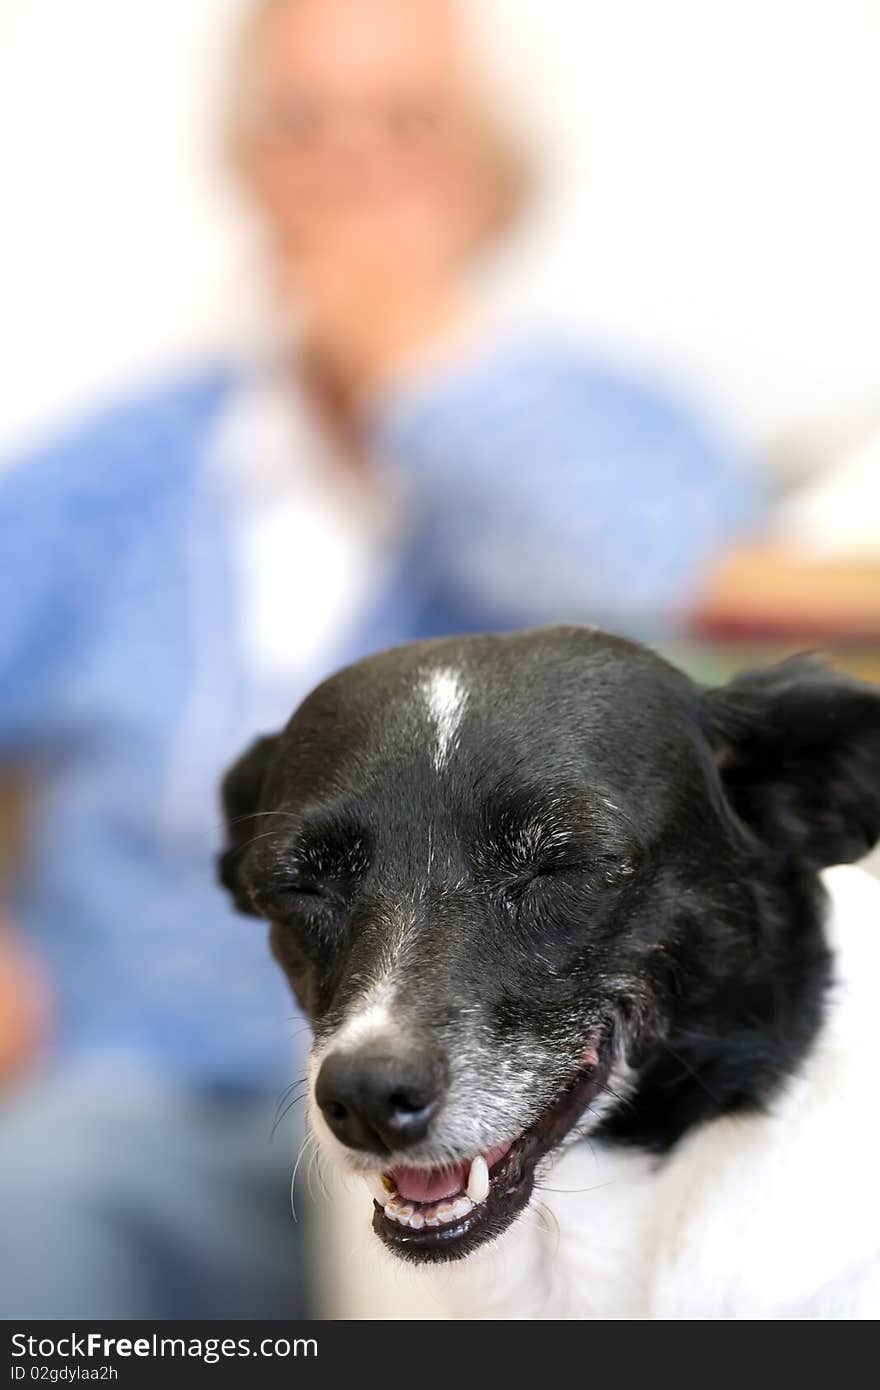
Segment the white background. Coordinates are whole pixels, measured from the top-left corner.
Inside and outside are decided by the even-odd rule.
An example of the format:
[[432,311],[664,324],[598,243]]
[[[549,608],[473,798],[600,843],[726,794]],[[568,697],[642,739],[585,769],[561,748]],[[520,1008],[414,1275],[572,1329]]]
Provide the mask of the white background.
[[[766,451],[826,431],[854,434],[880,417],[880,177],[880,0],[506,0],[540,24],[557,105],[565,114],[567,193],[549,227],[523,247],[507,292],[514,301],[690,380],[714,396],[752,442]],[[214,159],[216,96],[230,22],[242,0],[0,0],[0,165],[2,190],[0,443],[4,444],[101,393],[227,340],[248,317],[248,238]]]

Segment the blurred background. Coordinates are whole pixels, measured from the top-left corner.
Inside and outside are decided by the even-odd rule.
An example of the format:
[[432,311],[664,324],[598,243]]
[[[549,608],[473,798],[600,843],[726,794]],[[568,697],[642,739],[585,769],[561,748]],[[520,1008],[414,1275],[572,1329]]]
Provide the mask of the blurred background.
[[[515,14],[523,76],[521,99],[554,125],[554,194],[497,291],[519,310],[540,312],[579,336],[600,337],[707,390],[757,452],[809,466],[877,423],[880,295],[876,265],[880,202],[875,172],[880,100],[876,79],[880,16],[873,0],[743,0],[741,4],[623,0],[616,4],[546,0],[538,12],[524,0],[500,0],[493,8]],[[108,0],[2,0],[0,39],[5,250],[0,275],[5,331],[0,429],[6,440],[83,400],[212,347],[253,323],[255,285],[251,222],[217,157],[217,119],[241,0],[168,0],[120,5]]]
[[234,914],[215,881],[221,773],[251,738],[280,724],[313,683],[340,664],[378,646],[434,633],[564,620],[595,622],[650,640],[705,681],[809,645],[861,675],[880,679],[880,192],[878,177],[880,12],[874,0],[619,1],[435,0],[0,0],[0,164],[3,180],[0,436],[0,751],[5,881],[0,949],[0,1218],[10,1251],[0,1283],[4,1317],[406,1316],[409,1292],[352,1277],[353,1245],[304,1193],[298,1226],[288,1217],[291,1168],[304,1136],[300,1093],[306,1034],[269,961],[260,927]]

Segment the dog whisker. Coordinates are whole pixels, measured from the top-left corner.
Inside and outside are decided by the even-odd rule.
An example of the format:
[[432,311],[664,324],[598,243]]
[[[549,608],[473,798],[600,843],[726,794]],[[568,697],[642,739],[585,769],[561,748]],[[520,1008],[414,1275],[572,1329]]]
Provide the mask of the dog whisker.
[[568,1189],[565,1188],[553,1187],[544,1182],[539,1181],[534,1185],[543,1192],[551,1193],[557,1195],[583,1195],[592,1192],[601,1190],[609,1186],[613,1185],[613,1179],[609,1179],[608,1181],[584,1187]]
[[301,1163],[304,1156],[308,1150],[309,1146],[316,1142],[316,1136],[308,1132],[303,1140],[293,1168],[290,1187],[290,1200],[291,1210],[294,1222],[298,1222],[298,1218],[295,1203],[295,1186],[297,1174]]
[[[319,1166],[320,1152],[318,1145],[314,1144],[312,1150],[307,1168],[307,1189],[313,1205],[316,1203],[315,1193],[313,1186],[313,1175],[317,1173],[320,1178],[320,1170]],[[325,1187],[324,1192],[325,1197],[328,1195]]]
[[286,1103],[284,1107],[274,1120],[270,1136],[270,1140],[274,1138],[279,1127],[288,1114],[292,1112],[298,1105],[302,1104],[306,1097],[304,1093],[294,1097]]

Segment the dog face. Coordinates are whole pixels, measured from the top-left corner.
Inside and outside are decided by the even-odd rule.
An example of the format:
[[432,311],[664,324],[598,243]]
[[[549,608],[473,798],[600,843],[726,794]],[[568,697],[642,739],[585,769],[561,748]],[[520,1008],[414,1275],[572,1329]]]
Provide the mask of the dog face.
[[375,656],[334,676],[309,696],[280,735],[259,741],[228,775],[223,790],[230,835],[220,874],[241,908],[269,919],[272,947],[314,1029],[310,1111],[321,1140],[348,1169],[364,1174],[374,1194],[374,1229],[388,1246],[411,1259],[457,1259],[503,1231],[529,1202],[537,1174],[557,1148],[592,1130],[612,1140],[666,1147],[710,1109],[757,1103],[804,1051],[818,1024],[827,963],[821,936],[816,869],[863,854],[880,833],[880,696],[812,664],[791,663],[707,693],[646,649],[592,630],[557,628],[521,634],[424,642]]

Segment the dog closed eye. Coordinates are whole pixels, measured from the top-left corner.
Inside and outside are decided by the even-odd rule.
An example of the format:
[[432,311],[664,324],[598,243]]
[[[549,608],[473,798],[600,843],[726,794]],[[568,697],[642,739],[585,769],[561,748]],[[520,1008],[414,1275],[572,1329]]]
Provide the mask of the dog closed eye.
[[585,893],[596,893],[614,886],[634,874],[636,867],[635,857],[620,856],[608,853],[596,855],[588,860],[554,862],[524,870],[504,885],[504,896],[511,905],[520,905],[531,895],[568,889]]

